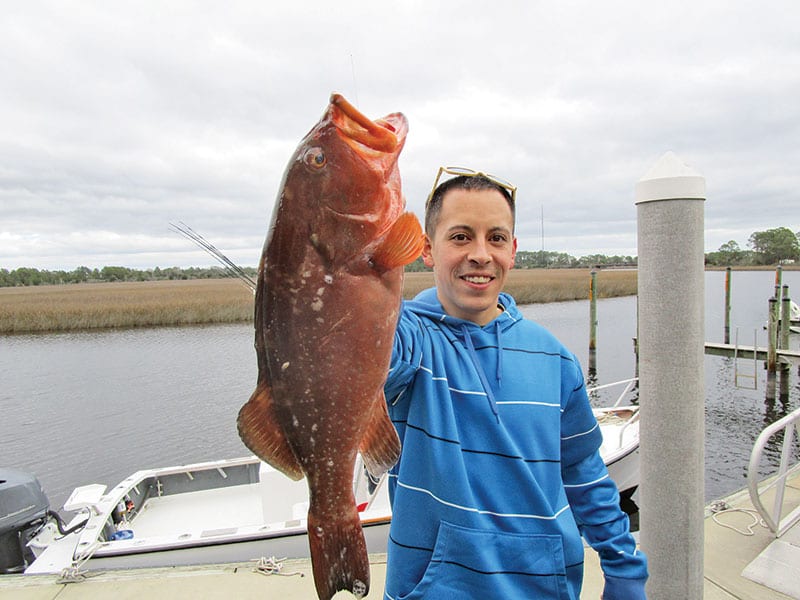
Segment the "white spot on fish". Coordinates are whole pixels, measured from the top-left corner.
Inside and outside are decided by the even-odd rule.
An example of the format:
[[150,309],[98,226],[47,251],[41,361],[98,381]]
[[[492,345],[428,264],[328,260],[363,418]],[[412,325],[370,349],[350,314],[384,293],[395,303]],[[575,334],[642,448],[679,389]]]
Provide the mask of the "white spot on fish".
[[318,296],[322,296],[325,291],[325,287],[321,287],[317,289],[316,295]]
[[334,462],[333,460],[328,460],[327,462],[327,466],[332,467],[333,467],[335,463]]
[[331,275],[327,274],[324,276],[324,280],[326,284],[330,284],[333,282],[333,278]]
[[318,429],[318,425],[319,424],[315,423],[313,424],[312,425],[312,432],[316,432]]
[[295,415],[292,420],[292,423],[294,427],[299,427],[299,422]]
[[281,370],[284,371],[289,368],[290,364],[290,363],[288,360],[281,365]]
[[365,583],[357,579],[353,583],[352,594],[358,598],[362,598],[367,592],[367,587]]
[[316,312],[320,312],[323,308],[324,304],[321,299],[318,297],[313,300],[310,307]]

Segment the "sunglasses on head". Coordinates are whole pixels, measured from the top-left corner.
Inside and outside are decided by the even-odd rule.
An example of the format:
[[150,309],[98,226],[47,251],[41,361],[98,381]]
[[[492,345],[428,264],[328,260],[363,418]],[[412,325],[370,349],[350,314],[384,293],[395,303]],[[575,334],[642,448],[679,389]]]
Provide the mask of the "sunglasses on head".
[[431,191],[426,201],[426,207],[433,197],[443,175],[447,175],[471,177],[482,177],[488,180],[509,192],[512,203],[515,202],[516,192],[517,187],[505,180],[493,175],[463,167],[444,166],[439,168],[438,172]]

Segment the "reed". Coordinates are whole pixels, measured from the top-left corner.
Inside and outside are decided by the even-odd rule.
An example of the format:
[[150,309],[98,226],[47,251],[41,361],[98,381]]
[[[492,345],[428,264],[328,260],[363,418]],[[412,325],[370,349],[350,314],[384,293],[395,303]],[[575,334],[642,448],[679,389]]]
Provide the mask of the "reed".
[[[591,269],[518,269],[509,271],[504,290],[513,296],[518,304],[555,302],[584,299],[588,299],[591,274]],[[605,270],[598,272],[597,279],[598,297],[602,298],[635,295],[637,291],[637,270]],[[421,291],[433,285],[433,274],[429,272],[406,273],[404,284],[404,297],[411,298]]]
[[[9,334],[184,325],[191,324],[226,323],[253,321],[253,294],[236,279],[204,279],[199,280],[81,284],[50,286],[0,288],[0,334]],[[511,270],[505,288],[520,304],[587,299],[591,272],[587,269],[555,269]],[[599,298],[636,294],[636,271],[609,271],[600,271],[597,278]],[[404,298],[411,298],[434,283],[432,273],[406,273],[404,285]]]
[[55,286],[0,288],[0,333],[12,333],[143,327],[192,324],[240,322],[253,318],[253,294],[235,279],[206,279],[201,280],[82,284]]

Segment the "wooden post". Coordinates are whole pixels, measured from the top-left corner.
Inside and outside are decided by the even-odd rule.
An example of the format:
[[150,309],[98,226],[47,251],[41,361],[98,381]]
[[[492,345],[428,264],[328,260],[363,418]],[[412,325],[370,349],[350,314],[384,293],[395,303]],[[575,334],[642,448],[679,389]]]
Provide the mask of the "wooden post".
[[704,530],[704,440],[705,434],[704,343],[704,204],[706,192],[705,178],[683,163],[675,154],[668,151],[636,185],[639,263],[638,286],[639,311],[638,320],[640,363],[640,433],[641,478],[640,493],[642,509],[640,532],[641,545],[649,560],[648,597],[659,599],[674,598],[693,600],[703,598]]
[[731,287],[731,267],[726,267],[725,288],[725,297],[724,320],[724,338],[723,342],[726,344],[730,344],[730,331]]
[[[780,329],[779,342],[778,347],[782,349],[789,349],[790,326],[791,312],[791,301],[789,294],[788,285],[782,285]],[[779,396],[782,401],[788,400],[789,394],[789,387],[790,365],[788,362],[782,362],[779,368],[780,372],[779,387]]]
[[777,356],[776,352],[778,336],[778,322],[779,318],[778,311],[778,301],[777,297],[771,297],[769,301],[768,341],[767,354],[767,371],[775,373],[777,361]]
[[591,275],[589,296],[590,304],[590,324],[589,347],[588,368],[590,372],[596,372],[596,346],[597,324],[597,272],[592,268]]
[[774,400],[776,396],[776,372],[777,356],[776,349],[778,330],[778,301],[776,297],[769,298],[769,315],[767,337],[767,365],[766,398],[769,400]]

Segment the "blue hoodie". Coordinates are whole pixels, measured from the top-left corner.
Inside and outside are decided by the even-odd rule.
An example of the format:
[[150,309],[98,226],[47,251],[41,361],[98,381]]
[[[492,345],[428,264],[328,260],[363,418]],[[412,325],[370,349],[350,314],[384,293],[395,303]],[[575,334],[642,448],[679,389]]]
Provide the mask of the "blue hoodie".
[[618,492],[598,452],[603,437],[588,401],[579,361],[541,326],[523,318],[511,296],[501,293],[502,314],[484,326],[446,315],[432,288],[403,304],[396,334],[391,366],[385,389],[389,412],[403,445],[401,459],[390,472],[389,486],[393,515],[389,544],[385,596],[387,600],[437,599],[579,599],[583,575],[583,535],[599,554],[606,581],[604,600],[645,599],[646,561],[630,533],[627,515],[620,510]]

